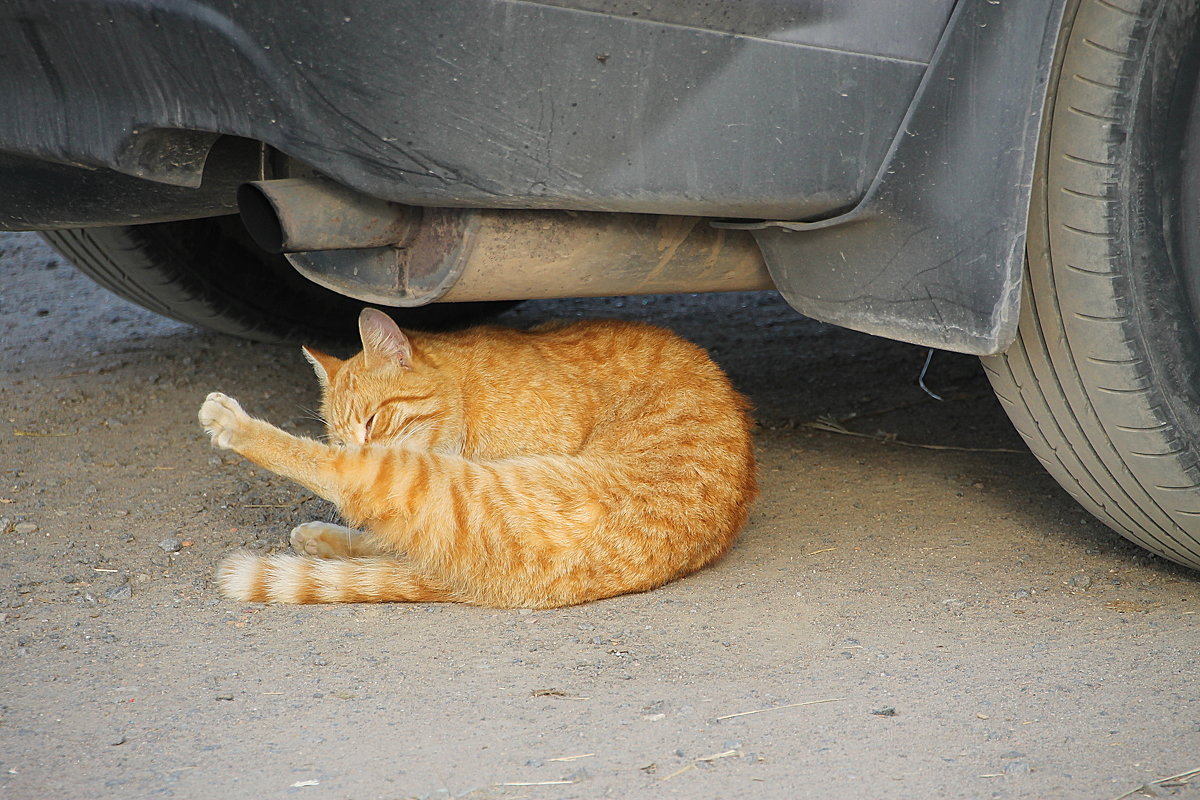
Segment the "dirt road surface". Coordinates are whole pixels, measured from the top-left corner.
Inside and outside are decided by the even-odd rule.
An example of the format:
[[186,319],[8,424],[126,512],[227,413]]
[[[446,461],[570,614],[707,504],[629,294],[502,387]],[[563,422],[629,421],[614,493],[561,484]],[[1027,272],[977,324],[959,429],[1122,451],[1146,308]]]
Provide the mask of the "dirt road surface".
[[[772,294],[530,303],[504,315],[515,326],[550,318],[626,316],[668,325],[708,348],[755,403],[763,495],[738,545],[720,565],[658,591],[558,611],[500,611],[437,605],[283,607],[236,603],[218,597],[210,577],[220,556],[233,549],[280,550],[292,525],[333,513],[301,489],[210,446],[195,419],[206,393],[220,389],[284,428],[315,434],[316,383],[297,349],[236,341],[162,319],[117,300],[76,273],[31,234],[0,236],[0,798],[62,800],[97,798],[548,798],[1111,798],[1200,765],[1200,576],[1143,553],[1085,515],[1039,468],[1007,423],[974,358],[935,353],[925,380],[941,403],[916,385],[926,352],[801,319]],[[1200,797],[1198,778],[1152,786],[1158,796]],[[842,434],[813,427],[821,419],[845,429]]]

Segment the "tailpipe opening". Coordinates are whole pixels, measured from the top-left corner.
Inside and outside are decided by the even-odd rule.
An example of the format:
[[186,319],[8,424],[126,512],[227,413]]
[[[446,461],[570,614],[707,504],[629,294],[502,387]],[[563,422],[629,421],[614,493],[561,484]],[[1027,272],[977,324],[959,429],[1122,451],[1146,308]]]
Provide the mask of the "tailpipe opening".
[[331,181],[320,179],[297,178],[251,182],[240,185],[237,194],[238,206],[244,226],[255,243],[264,250],[275,254],[380,247],[399,243],[407,237],[412,226],[413,212],[409,207],[375,198],[356,192]]

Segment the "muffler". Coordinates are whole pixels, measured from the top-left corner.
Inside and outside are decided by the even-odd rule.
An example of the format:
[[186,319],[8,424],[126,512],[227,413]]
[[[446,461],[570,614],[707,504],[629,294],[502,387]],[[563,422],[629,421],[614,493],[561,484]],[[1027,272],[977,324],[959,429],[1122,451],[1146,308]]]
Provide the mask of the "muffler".
[[409,207],[372,198],[323,179],[299,178],[248,183],[239,188],[238,198],[244,224],[255,241],[268,252],[283,253],[300,273],[327,288],[368,302],[392,306],[417,306],[436,301],[447,302],[774,289],[753,235],[744,231],[711,228],[703,218],[618,213]]

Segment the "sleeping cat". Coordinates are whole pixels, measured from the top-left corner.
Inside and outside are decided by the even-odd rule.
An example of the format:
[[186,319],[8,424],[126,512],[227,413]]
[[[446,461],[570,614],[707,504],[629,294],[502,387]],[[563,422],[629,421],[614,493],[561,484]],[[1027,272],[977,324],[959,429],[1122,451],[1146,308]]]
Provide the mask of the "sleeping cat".
[[234,399],[210,393],[198,416],[216,447],[229,449],[333,502],[353,528],[313,521],[292,530],[295,554],[260,556],[243,551],[232,554],[218,568],[221,592],[237,600],[300,603],[338,602],[451,601],[498,607],[554,608],[651,588],[698,570],[723,556],[744,524],[757,488],[746,402],[704,351],[667,331],[639,323],[606,320],[542,326],[527,332],[487,326],[445,334],[404,334],[384,312],[366,308],[358,319],[363,351],[344,361],[305,347],[323,390],[322,412],[331,436],[330,444],[294,436],[246,414]]

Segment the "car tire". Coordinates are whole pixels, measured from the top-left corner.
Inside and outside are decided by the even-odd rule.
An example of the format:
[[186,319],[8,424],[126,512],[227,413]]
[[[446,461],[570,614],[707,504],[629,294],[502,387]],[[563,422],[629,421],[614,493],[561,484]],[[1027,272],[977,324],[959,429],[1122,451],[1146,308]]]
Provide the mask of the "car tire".
[[[237,216],[143,225],[46,231],[41,235],[78,269],[120,297],[162,315],[217,332],[265,342],[327,342],[352,341],[357,331],[357,316],[364,302],[335,293],[310,281],[294,270],[283,256],[269,254],[257,247],[244,231]],[[513,303],[436,304],[412,309],[387,309],[403,327],[437,329],[465,324],[504,311]]]
[[1031,203],[1026,269],[1018,340],[1005,354],[982,359],[994,389],[1028,446],[1064,488],[1101,521],[1145,548],[1178,563],[1200,569],[1200,141],[1200,0],[1082,0],[1072,18],[1047,111]]

